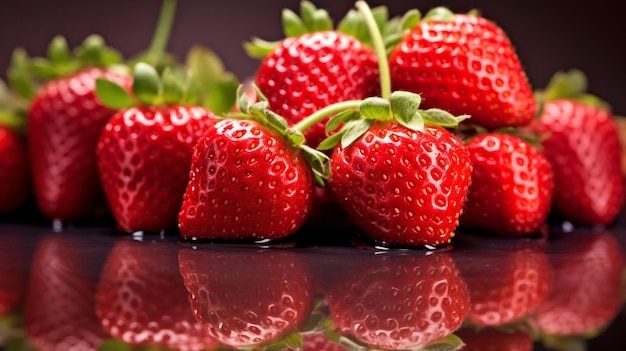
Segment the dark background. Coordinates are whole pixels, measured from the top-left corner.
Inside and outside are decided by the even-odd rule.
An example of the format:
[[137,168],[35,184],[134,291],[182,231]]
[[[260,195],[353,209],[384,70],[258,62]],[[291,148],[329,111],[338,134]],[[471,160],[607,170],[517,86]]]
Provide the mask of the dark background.
[[[626,24],[623,18],[626,2],[602,0],[579,2],[559,0],[550,1],[528,0],[522,1],[458,0],[436,1],[432,0],[414,1],[399,0],[377,1],[368,1],[371,7],[386,4],[391,15],[399,15],[411,8],[417,8],[424,13],[434,6],[447,6],[458,12],[464,12],[474,8],[498,24],[509,34],[534,88],[543,88],[555,71],[579,68],[588,75],[590,92],[599,96],[612,104],[615,115],[626,115],[626,90],[623,86],[626,76]],[[55,1],[32,0],[10,1],[3,0],[0,6],[0,74],[4,76],[13,48],[22,46],[32,55],[43,55],[51,37],[57,34],[65,35],[71,46],[77,46],[88,34],[95,33],[102,35],[108,44],[128,55],[137,53],[149,45],[160,5],[158,0],[120,0],[98,1],[71,0]],[[286,7],[298,11],[300,0],[263,1],[241,0],[210,1],[179,0],[176,20],[169,43],[169,51],[182,57],[192,44],[198,43],[212,48],[224,61],[227,69],[244,78],[254,74],[258,61],[247,57],[242,47],[243,42],[257,36],[264,39],[275,40],[281,37],[280,10]],[[334,0],[312,1],[319,7],[326,8],[337,22],[350,9],[354,7],[354,1]]]

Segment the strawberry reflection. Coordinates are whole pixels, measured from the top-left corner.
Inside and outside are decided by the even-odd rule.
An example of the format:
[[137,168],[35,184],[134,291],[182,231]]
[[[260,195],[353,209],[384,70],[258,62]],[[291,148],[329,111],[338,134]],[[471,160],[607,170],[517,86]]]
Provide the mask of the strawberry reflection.
[[193,316],[184,285],[178,269],[178,246],[173,242],[147,237],[141,242],[126,236],[116,241],[106,261],[97,290],[96,305],[97,314],[105,330],[113,337],[129,344],[170,348],[176,350],[208,350],[217,348],[218,342],[206,332]]
[[482,351],[486,350],[509,351],[533,351],[533,340],[530,334],[522,330],[510,329],[503,329],[487,327],[488,328],[480,327],[476,328],[470,327],[465,327],[454,333],[462,339],[465,345],[459,351]]
[[339,333],[348,339],[364,346],[394,350],[405,349],[416,349],[437,341],[442,342],[460,326],[468,311],[469,301],[468,291],[454,263],[446,252],[438,252],[427,255],[420,252],[404,255],[388,252],[382,255],[369,254],[362,257],[351,257],[355,263],[354,268],[346,277],[330,290],[328,297],[330,315]]
[[95,294],[98,277],[107,251],[107,246],[85,233],[78,235],[71,231],[60,233],[45,234],[38,243],[33,256],[24,307],[24,326],[30,342],[40,351],[94,351],[108,337],[95,315]]
[[620,309],[623,299],[622,275],[624,263],[623,254],[615,237],[610,232],[570,232],[554,236],[550,242],[549,251],[555,282],[553,291],[547,299],[539,306],[533,319],[535,326],[546,342],[568,342],[566,338],[573,337],[587,338],[595,336],[612,321]]
[[29,267],[34,247],[36,243],[36,235],[35,230],[26,232],[24,228],[8,226],[2,226],[0,229],[0,316],[13,312],[17,312],[21,306],[24,299]]
[[193,311],[198,321],[223,344],[237,348],[250,348],[254,345],[279,345],[299,331],[309,317],[313,306],[313,295],[311,291],[311,279],[306,262],[294,252],[287,250],[204,246],[197,248],[183,248],[179,253],[180,272],[188,291]]
[[544,250],[545,242],[540,239],[528,239],[498,238],[475,235],[462,234],[458,236],[453,256],[470,291],[470,308],[467,318],[468,323],[481,326],[499,326],[519,321],[532,312],[547,298],[552,286],[552,275],[548,257]]

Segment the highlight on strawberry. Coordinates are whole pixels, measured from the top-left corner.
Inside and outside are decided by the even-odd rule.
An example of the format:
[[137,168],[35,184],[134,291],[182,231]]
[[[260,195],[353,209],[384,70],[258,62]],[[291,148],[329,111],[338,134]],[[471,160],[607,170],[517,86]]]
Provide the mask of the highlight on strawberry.
[[112,81],[101,79],[96,79],[96,91],[103,104],[119,110],[106,124],[97,141],[97,167],[106,198],[119,230],[126,232],[144,231],[158,232],[175,228],[178,214],[187,183],[193,147],[204,131],[214,124],[216,116],[213,111],[199,105],[198,88],[191,79],[185,79],[183,72],[177,73],[174,69],[166,68],[160,76],[153,66],[140,62],[134,66],[132,95],[123,87]]

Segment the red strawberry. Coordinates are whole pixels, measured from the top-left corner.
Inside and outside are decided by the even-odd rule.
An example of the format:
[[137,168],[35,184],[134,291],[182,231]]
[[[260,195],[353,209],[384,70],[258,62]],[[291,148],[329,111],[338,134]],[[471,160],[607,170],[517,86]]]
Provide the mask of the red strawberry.
[[487,328],[473,329],[468,327],[459,329],[455,334],[462,339],[465,344],[459,351],[487,351],[491,350],[496,351],[531,351],[534,349],[533,340],[531,336],[523,331],[517,330],[510,331],[506,330],[501,330],[493,328]]
[[581,231],[553,235],[549,243],[550,262],[554,273],[554,288],[549,296],[536,310],[535,326],[546,341],[556,338],[580,337],[587,338],[594,336],[613,320],[623,305],[623,277],[624,257],[618,242],[611,232],[599,232]]
[[[188,181],[189,168],[191,163],[192,149],[202,133],[215,122],[215,116],[213,112],[203,107],[191,105],[179,100],[156,100],[163,98],[157,94],[147,94],[141,90],[143,80],[148,76],[156,82],[159,78],[156,70],[147,64],[139,63],[135,69],[135,79],[134,93],[143,105],[123,108],[110,119],[100,136],[97,148],[98,170],[108,202],[119,229],[126,232],[139,231],[159,231],[176,227],[177,216]],[[106,104],[116,105],[115,100],[108,93],[112,87],[99,80],[98,93]],[[173,93],[168,90],[173,85],[165,85],[163,95]],[[122,95],[129,105],[133,103],[130,96]],[[117,87],[119,93],[123,88]],[[164,76],[163,80],[170,79]]]
[[197,320],[214,336],[223,344],[239,349],[276,343],[293,333],[297,333],[309,316],[313,307],[313,295],[311,291],[311,281],[306,264],[296,253],[286,250],[247,250],[223,248],[214,248],[182,249],[179,253],[180,272],[189,293],[192,308]]
[[102,328],[95,314],[95,295],[97,282],[109,244],[84,233],[66,231],[61,235],[54,233],[46,235],[38,242],[31,265],[24,310],[24,326],[29,341],[39,350],[52,351],[94,351],[108,336]]
[[[312,157],[322,157],[321,153],[300,146],[304,140],[300,131],[287,128],[285,120],[268,109],[267,101],[262,101],[250,106],[251,114],[242,119],[223,119],[207,130],[196,144],[193,155],[189,181],[179,216],[179,230],[183,239],[280,239],[292,234],[303,225],[312,208],[315,186],[314,173],[309,162]],[[247,105],[239,110],[247,111]]]
[[526,75],[513,46],[505,32],[496,24],[479,15],[467,14],[456,14],[445,8],[437,7],[432,10],[404,36],[402,40],[390,53],[389,64],[393,89],[411,91],[422,95],[425,107],[439,107],[453,114],[468,114],[472,116],[471,123],[491,129],[507,126],[519,126],[528,124],[536,113],[536,103]]
[[333,151],[328,185],[355,225],[376,241],[394,245],[447,245],[454,235],[466,197],[472,169],[467,148],[453,133],[435,124],[440,122],[448,126],[455,126],[461,118],[456,118],[440,110],[418,110],[420,95],[404,92],[393,92],[388,101],[378,98],[366,100],[359,109],[366,119],[350,120],[338,135],[344,140]]
[[542,143],[543,151],[552,164],[555,182],[553,205],[554,211],[565,220],[582,225],[609,225],[615,220],[624,202],[624,187],[621,169],[621,148],[616,124],[612,115],[605,107],[589,101],[590,95],[584,95],[585,86],[572,86],[569,92],[558,91],[563,84],[577,84],[572,82],[586,81],[584,75],[578,71],[572,71],[567,74],[560,73],[556,75],[544,93],[546,101],[539,119],[532,124],[533,129],[546,134],[547,138]]
[[470,297],[470,307],[466,321],[476,326],[501,326],[519,321],[531,313],[546,299],[552,288],[552,272],[548,257],[545,253],[540,239],[521,242],[507,238],[488,238],[476,235],[460,234],[455,245],[455,250],[452,254],[464,280],[468,286]]
[[[377,94],[379,81],[378,63],[374,51],[354,36],[333,27],[326,11],[308,7],[309,3],[302,6],[302,28],[285,28],[286,38],[279,42],[269,53],[263,51],[263,59],[258,69],[255,80],[261,93],[267,97],[272,110],[282,116],[291,124],[296,124],[313,113],[331,104],[351,100],[359,100]],[[308,145],[317,146],[326,136],[325,126],[327,119],[319,121],[304,132]],[[293,17],[298,16],[286,9]]]
[[0,214],[7,214],[15,211],[25,204],[31,193],[31,179],[26,144],[26,140],[14,130],[6,126],[0,125],[0,195]]
[[549,161],[537,148],[515,135],[499,133],[484,133],[473,137],[467,143],[473,168],[471,184],[464,212],[460,219],[460,226],[467,228],[472,228],[501,235],[523,236],[537,233],[545,223],[551,204],[553,188],[553,176]]
[[34,182],[34,190],[39,208],[48,218],[71,221],[93,214],[95,208],[104,202],[98,177],[95,152],[98,137],[107,121],[115,111],[102,105],[95,95],[95,79],[102,77],[116,81],[124,85],[129,85],[129,78],[121,76],[101,68],[91,67],[69,76],[53,80],[43,85],[34,98],[29,112],[27,125],[28,145]]
[[361,258],[357,267],[331,290],[328,297],[328,302],[332,319],[341,335],[367,347],[392,350],[418,349],[447,337],[460,327],[468,311],[469,297],[467,289],[452,259],[444,252],[420,255],[394,255],[389,252],[385,255],[369,255],[365,260]]
[[183,351],[212,350],[217,348],[218,344],[196,320],[187,297],[187,293],[178,269],[178,247],[171,242],[136,241],[129,238],[117,240],[108,257],[99,280],[96,296],[96,312],[104,329],[113,337],[132,345],[142,345],[160,347]]

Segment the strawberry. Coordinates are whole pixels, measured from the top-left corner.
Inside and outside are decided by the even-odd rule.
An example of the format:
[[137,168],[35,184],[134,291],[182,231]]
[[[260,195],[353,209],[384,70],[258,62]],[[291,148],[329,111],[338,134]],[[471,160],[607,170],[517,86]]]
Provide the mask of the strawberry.
[[[118,62],[122,59],[110,49],[104,47],[101,37],[91,36],[85,40],[78,57],[82,59],[82,66],[72,73],[58,72],[48,81],[39,87],[32,99],[28,112],[27,129],[30,166],[33,173],[34,194],[39,208],[46,217],[65,221],[73,221],[95,214],[96,210],[104,207],[104,200],[98,177],[95,152],[98,137],[107,120],[113,115],[114,110],[102,105],[95,94],[95,79],[102,77],[113,80],[123,85],[129,85],[129,77],[117,73],[105,67],[105,65]],[[51,51],[56,50],[62,52],[55,55],[70,56],[63,38],[57,37],[51,44]],[[66,67],[69,63],[58,63],[59,69]],[[93,56],[99,60],[92,63]]]
[[554,275],[554,288],[546,299],[536,310],[532,324],[544,342],[565,342],[580,339],[587,339],[595,336],[616,317],[623,305],[624,290],[623,285],[623,273],[624,257],[616,238],[611,232],[581,230],[565,233],[554,233],[549,242],[548,252]]
[[[431,252],[431,254],[405,255],[388,252],[384,255],[368,253],[368,257],[360,257],[354,270],[329,291],[328,300],[331,318],[342,338],[351,340],[363,348],[394,350],[417,349],[436,343],[459,345],[459,340],[450,335],[460,327],[468,311],[469,305],[469,293],[451,257],[446,252]],[[449,346],[440,349],[456,349]]]
[[[138,101],[134,101],[122,88],[109,81],[97,80],[97,93],[104,103],[121,108],[107,123],[99,138],[97,146],[97,166],[107,201],[116,221],[118,229],[125,232],[140,231],[158,231],[175,228],[178,214],[187,183],[193,147],[203,132],[215,122],[215,114],[209,109],[194,105],[194,100],[182,90],[183,82],[176,83],[173,73],[167,69],[163,74],[161,83],[156,69],[141,61],[135,66],[133,92]],[[163,93],[159,94],[159,84],[163,84]]]
[[[389,65],[392,87],[396,90],[403,90],[419,93],[424,99],[424,106],[441,108],[453,114],[470,114],[472,123],[490,129],[494,129],[506,126],[519,126],[526,125],[532,120],[537,108],[533,93],[525,72],[512,44],[505,31],[495,23],[477,14],[458,14],[442,7],[436,7],[427,13],[422,20],[407,30],[399,43],[394,46],[389,56]],[[407,21],[409,27],[415,22]]]
[[167,348],[177,350],[212,350],[217,348],[218,344],[196,320],[193,314],[187,298],[187,292],[178,269],[178,247],[167,241],[136,241],[130,238],[122,238],[117,240],[107,258],[97,286],[95,311],[103,327],[112,337],[132,345],[142,345]]
[[454,333],[462,339],[465,345],[458,351],[484,351],[488,350],[507,351],[530,351],[534,350],[533,339],[528,333],[520,330],[502,330],[494,328],[479,328],[463,327]]
[[460,139],[441,126],[455,127],[465,116],[455,117],[439,109],[419,110],[420,95],[396,90],[388,99],[376,98],[366,99],[341,130],[321,144],[319,148],[334,147],[331,158],[328,185],[354,224],[377,242],[392,245],[422,246],[427,245],[447,245],[454,235],[470,183],[472,170],[467,149]]
[[0,125],[0,195],[0,214],[8,214],[16,211],[26,203],[31,193],[31,184],[29,164],[25,138],[15,130],[6,126]]
[[546,299],[552,288],[552,272],[550,264],[540,239],[524,241],[513,240],[509,238],[487,238],[482,236],[463,233],[458,236],[455,246],[455,251],[451,254],[458,266],[462,276],[468,287],[470,296],[470,307],[465,323],[481,327],[487,326],[498,327],[521,321],[530,314]]
[[542,144],[543,150],[552,165],[555,182],[553,205],[554,212],[564,220],[580,225],[609,225],[615,220],[624,202],[624,188],[621,167],[621,150],[619,136],[614,118],[607,106],[596,97],[586,94],[586,77],[581,71],[574,70],[555,74],[545,91],[540,93],[544,104],[541,114],[531,127],[535,131],[547,134]]
[[467,143],[473,168],[472,175],[472,182],[463,214],[460,219],[460,227],[476,229],[500,235],[522,236],[536,234],[544,224],[550,209],[553,189],[553,175],[549,160],[535,147],[516,135],[501,133],[483,133],[471,138]]
[[[248,107],[245,93],[239,110],[250,113],[238,115],[241,118],[226,118],[217,122],[203,134],[194,149],[189,180],[179,215],[179,229],[182,239],[243,239],[247,240],[280,239],[292,234],[303,225],[312,208],[315,185],[315,171],[325,155],[303,145],[304,139],[301,132],[287,127],[287,123],[268,108],[268,102],[263,100]],[[313,158],[320,162],[310,162]]]
[[44,234],[37,244],[31,264],[24,305],[24,328],[29,341],[39,350],[77,351],[88,350],[95,350],[108,336],[102,328],[95,314],[95,297],[97,281],[109,247],[107,240],[99,240],[89,233],[67,230],[61,235],[54,233]]
[[[259,89],[267,98],[273,111],[285,118],[289,124],[295,125],[309,115],[331,104],[351,100],[359,100],[376,94],[378,90],[378,63],[374,51],[350,32],[341,31],[343,28],[334,28],[326,10],[316,9],[310,2],[304,1],[300,4],[302,19],[288,9],[283,12],[285,38],[264,51],[258,52],[258,40],[246,46],[251,55],[262,59],[255,76],[255,81]],[[320,120],[304,132],[308,144],[315,147],[326,137],[325,124],[326,120]]]
[[285,342],[283,349],[289,345],[289,341],[299,337],[297,332],[302,328],[313,308],[313,298],[309,268],[300,256],[289,250],[265,250],[217,247],[182,248],[179,252],[179,269],[189,293],[189,299],[196,318],[207,330],[223,344],[238,349],[252,349]]

